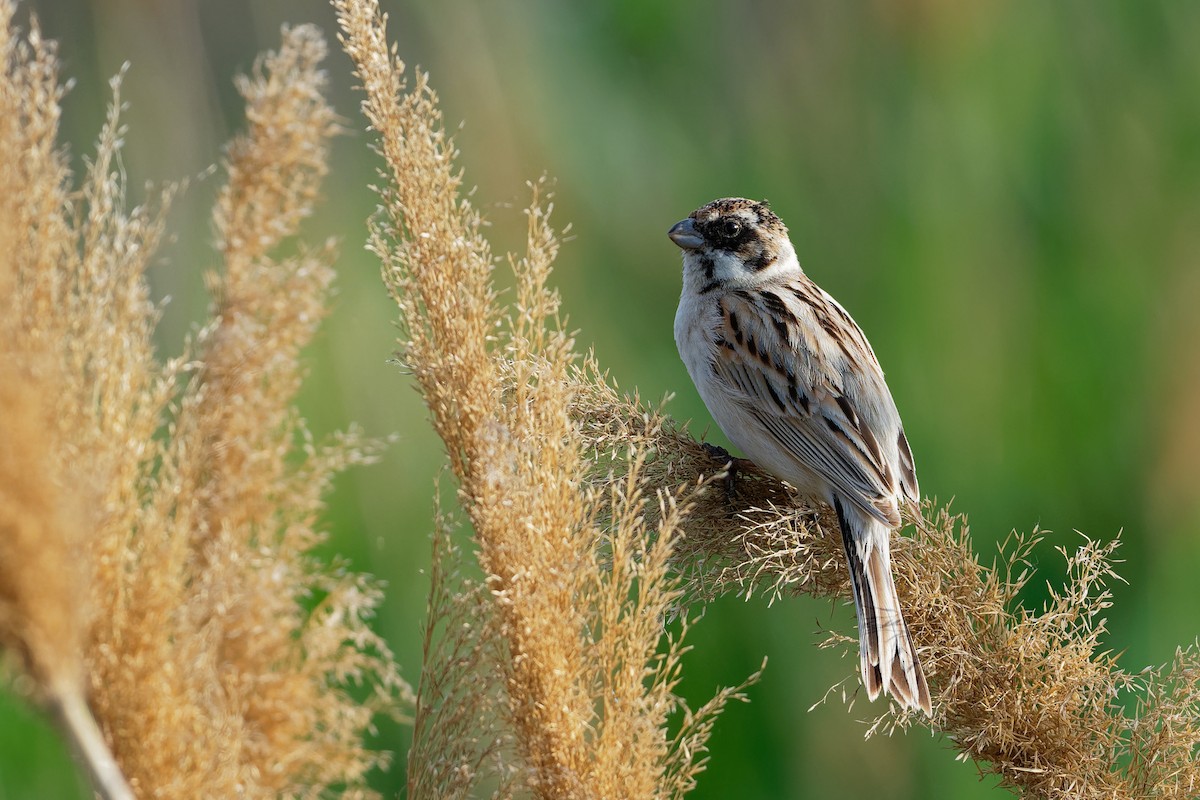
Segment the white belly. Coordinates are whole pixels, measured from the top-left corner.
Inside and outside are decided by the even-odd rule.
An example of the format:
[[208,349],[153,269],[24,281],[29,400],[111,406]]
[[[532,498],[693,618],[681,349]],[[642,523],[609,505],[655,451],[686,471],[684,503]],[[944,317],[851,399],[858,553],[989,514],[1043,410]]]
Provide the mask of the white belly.
[[803,495],[830,503],[829,484],[788,454],[776,441],[773,436],[752,417],[730,391],[714,376],[711,365],[717,354],[716,337],[721,321],[716,308],[716,299],[704,299],[685,293],[676,315],[674,333],[679,353],[700,396],[714,420],[740,454],[771,474],[790,483]]

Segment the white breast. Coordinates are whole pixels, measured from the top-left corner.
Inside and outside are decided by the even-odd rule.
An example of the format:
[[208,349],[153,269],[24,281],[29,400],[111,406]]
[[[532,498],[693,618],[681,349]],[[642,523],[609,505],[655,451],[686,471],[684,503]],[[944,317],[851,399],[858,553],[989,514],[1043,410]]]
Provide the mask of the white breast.
[[763,469],[790,483],[803,495],[822,500],[829,500],[829,484],[786,454],[775,439],[736,401],[734,396],[713,373],[712,361],[717,355],[716,340],[721,323],[717,293],[702,296],[685,285],[675,319],[674,334],[680,355],[706,407],[721,430],[739,452],[734,454],[747,458]]
[[713,374],[712,359],[716,357],[716,337],[721,321],[715,296],[700,296],[685,287],[676,316],[674,332],[678,350],[692,380],[705,405],[721,429],[742,455],[770,469],[766,462],[769,448],[760,440],[765,432],[758,431],[745,412]]

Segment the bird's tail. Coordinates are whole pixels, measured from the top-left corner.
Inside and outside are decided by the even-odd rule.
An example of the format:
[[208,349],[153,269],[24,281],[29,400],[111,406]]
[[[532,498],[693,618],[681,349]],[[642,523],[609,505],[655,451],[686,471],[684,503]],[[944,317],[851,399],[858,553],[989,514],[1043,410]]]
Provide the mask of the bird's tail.
[[852,584],[859,630],[862,680],[871,700],[876,699],[881,691],[890,691],[902,705],[932,714],[928,687],[906,624],[903,618],[890,566],[889,541],[891,530],[884,524],[853,507],[846,508],[838,497],[834,504],[843,538]]

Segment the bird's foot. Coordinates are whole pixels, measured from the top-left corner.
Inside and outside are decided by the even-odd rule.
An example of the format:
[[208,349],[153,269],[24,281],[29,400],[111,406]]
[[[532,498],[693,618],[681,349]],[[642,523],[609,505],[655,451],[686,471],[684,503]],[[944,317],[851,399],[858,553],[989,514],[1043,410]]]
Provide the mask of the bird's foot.
[[719,462],[726,473],[723,482],[727,500],[733,500],[737,495],[736,483],[740,459],[733,457],[725,448],[705,442],[702,446],[707,454],[715,461]]

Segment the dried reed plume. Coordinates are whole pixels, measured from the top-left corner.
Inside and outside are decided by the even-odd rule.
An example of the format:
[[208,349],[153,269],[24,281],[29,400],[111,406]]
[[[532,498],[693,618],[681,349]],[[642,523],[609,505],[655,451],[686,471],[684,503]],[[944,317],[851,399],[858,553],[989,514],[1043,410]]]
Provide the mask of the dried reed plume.
[[[117,159],[121,135],[116,90],[96,153],[76,191],[56,138],[62,89],[53,44],[42,39],[35,22],[24,39],[13,29],[14,3],[1,0],[0,47],[5,66],[0,89],[0,297],[0,644],[20,657],[42,700],[57,708],[86,697],[105,737],[87,741],[88,706],[61,715],[107,797],[131,796],[104,753],[110,748],[134,793],[146,797],[367,797],[365,773],[387,760],[362,743],[375,711],[402,690],[389,650],[366,626],[380,593],[367,579],[322,565],[310,552],[323,536],[313,527],[333,472],[370,458],[372,446],[349,435],[320,448],[311,442],[292,402],[302,375],[299,354],[321,318],[331,276],[329,246],[280,259],[271,252],[294,237],[309,214],[324,173],[335,117],[322,97],[324,41],[311,26],[285,30],[280,51],[264,56],[238,85],[247,105],[248,130],[230,144],[214,219],[224,270],[208,277],[215,299],[212,315],[183,358],[160,364],[151,345],[157,316],[142,275],[163,234],[162,211],[140,206],[128,211]],[[350,697],[352,684],[371,686],[367,703]]]
[[[525,256],[509,258],[516,280],[515,301],[502,308],[493,285],[493,258],[476,213],[464,197],[433,91],[419,72],[407,88],[402,77],[404,67],[385,42],[384,18],[371,0],[336,0],[343,43],[365,92],[363,109],[384,162],[381,213],[371,221],[369,247],[382,261],[384,280],[401,311],[401,360],[417,380],[458,482],[458,498],[471,524],[485,584],[467,579],[440,535],[428,641],[409,768],[410,797],[466,796],[475,787],[494,785],[503,797],[523,790],[544,798],[621,797],[680,797],[694,784],[712,718],[737,690],[725,690],[693,715],[673,692],[680,673],[681,642],[663,638],[662,621],[680,594],[668,565],[684,515],[699,493],[697,481],[647,497],[642,473],[654,432],[622,442],[624,477],[603,494],[587,486],[590,447],[571,416],[575,344],[558,323],[559,301],[547,282],[558,245],[537,185],[533,186]],[[683,718],[675,735],[668,732],[668,717],[678,711]],[[651,515],[657,520],[657,537],[647,527]]]
[[[1102,648],[1110,597],[1116,540],[1105,544],[1083,538],[1073,552],[1060,548],[1069,572],[1065,587],[1055,588],[1040,614],[1023,609],[1017,595],[1034,576],[1029,555],[1043,535],[1011,536],[989,567],[974,554],[966,518],[927,501],[909,536],[894,541],[893,561],[906,614],[932,686],[935,716],[929,721],[891,706],[868,728],[868,735],[927,724],[948,737],[964,758],[974,759],[982,772],[999,775],[1002,784],[1030,797],[1135,799],[1200,797],[1200,649],[1194,644],[1179,649],[1171,666],[1131,673],[1118,668],[1115,654]],[[733,497],[709,492],[694,502],[674,557],[685,580],[687,602],[702,603],[724,593],[763,594],[772,600],[791,594],[846,598],[850,593],[836,522],[828,508],[813,508],[794,497],[786,486],[751,468],[743,468]],[[628,437],[652,436],[656,458],[641,475],[652,486],[673,486],[716,468],[711,456],[683,430],[658,422],[649,430],[643,405],[605,386],[595,375],[579,375],[574,414],[601,455]],[[601,481],[621,480],[619,460],[598,464],[593,473]],[[858,686],[854,674],[834,689],[852,701]],[[855,638],[834,634],[824,644],[855,648]],[[1135,713],[1124,713],[1131,699]]]
[[[463,796],[485,776],[498,783],[504,796],[524,786],[543,797],[674,795],[686,791],[697,768],[686,753],[708,730],[704,726],[672,751],[662,728],[678,669],[678,642],[655,661],[658,617],[727,592],[847,597],[848,587],[835,524],[825,510],[800,503],[784,485],[749,469],[734,498],[694,490],[720,468],[696,441],[635,398],[622,397],[589,361],[578,369],[546,278],[557,247],[535,189],[525,258],[513,262],[518,285],[514,306],[502,311],[492,284],[492,258],[477,216],[460,194],[461,180],[425,75],[406,88],[374,2],[336,0],[345,45],[367,94],[363,106],[385,164],[382,212],[371,224],[370,244],[402,316],[402,362],[416,377],[459,483],[459,499],[472,524],[487,591],[462,574],[450,533],[438,534],[426,658],[409,779],[412,796]],[[897,582],[936,697],[933,725],[986,771],[1029,796],[1055,798],[1188,798],[1200,791],[1198,649],[1181,649],[1171,668],[1129,675],[1101,648],[1115,545],[1085,541],[1066,557],[1070,577],[1039,614],[1022,609],[1017,594],[1033,574],[1027,556],[1039,537],[1012,538],[992,567],[975,557],[964,518],[928,503],[911,536],[896,543]],[[891,707],[868,730],[889,732],[926,721]],[[1138,698],[1135,716],[1122,713],[1127,696]],[[663,502],[658,508],[641,501],[652,489]],[[501,671],[501,686],[489,679],[488,667]]]

